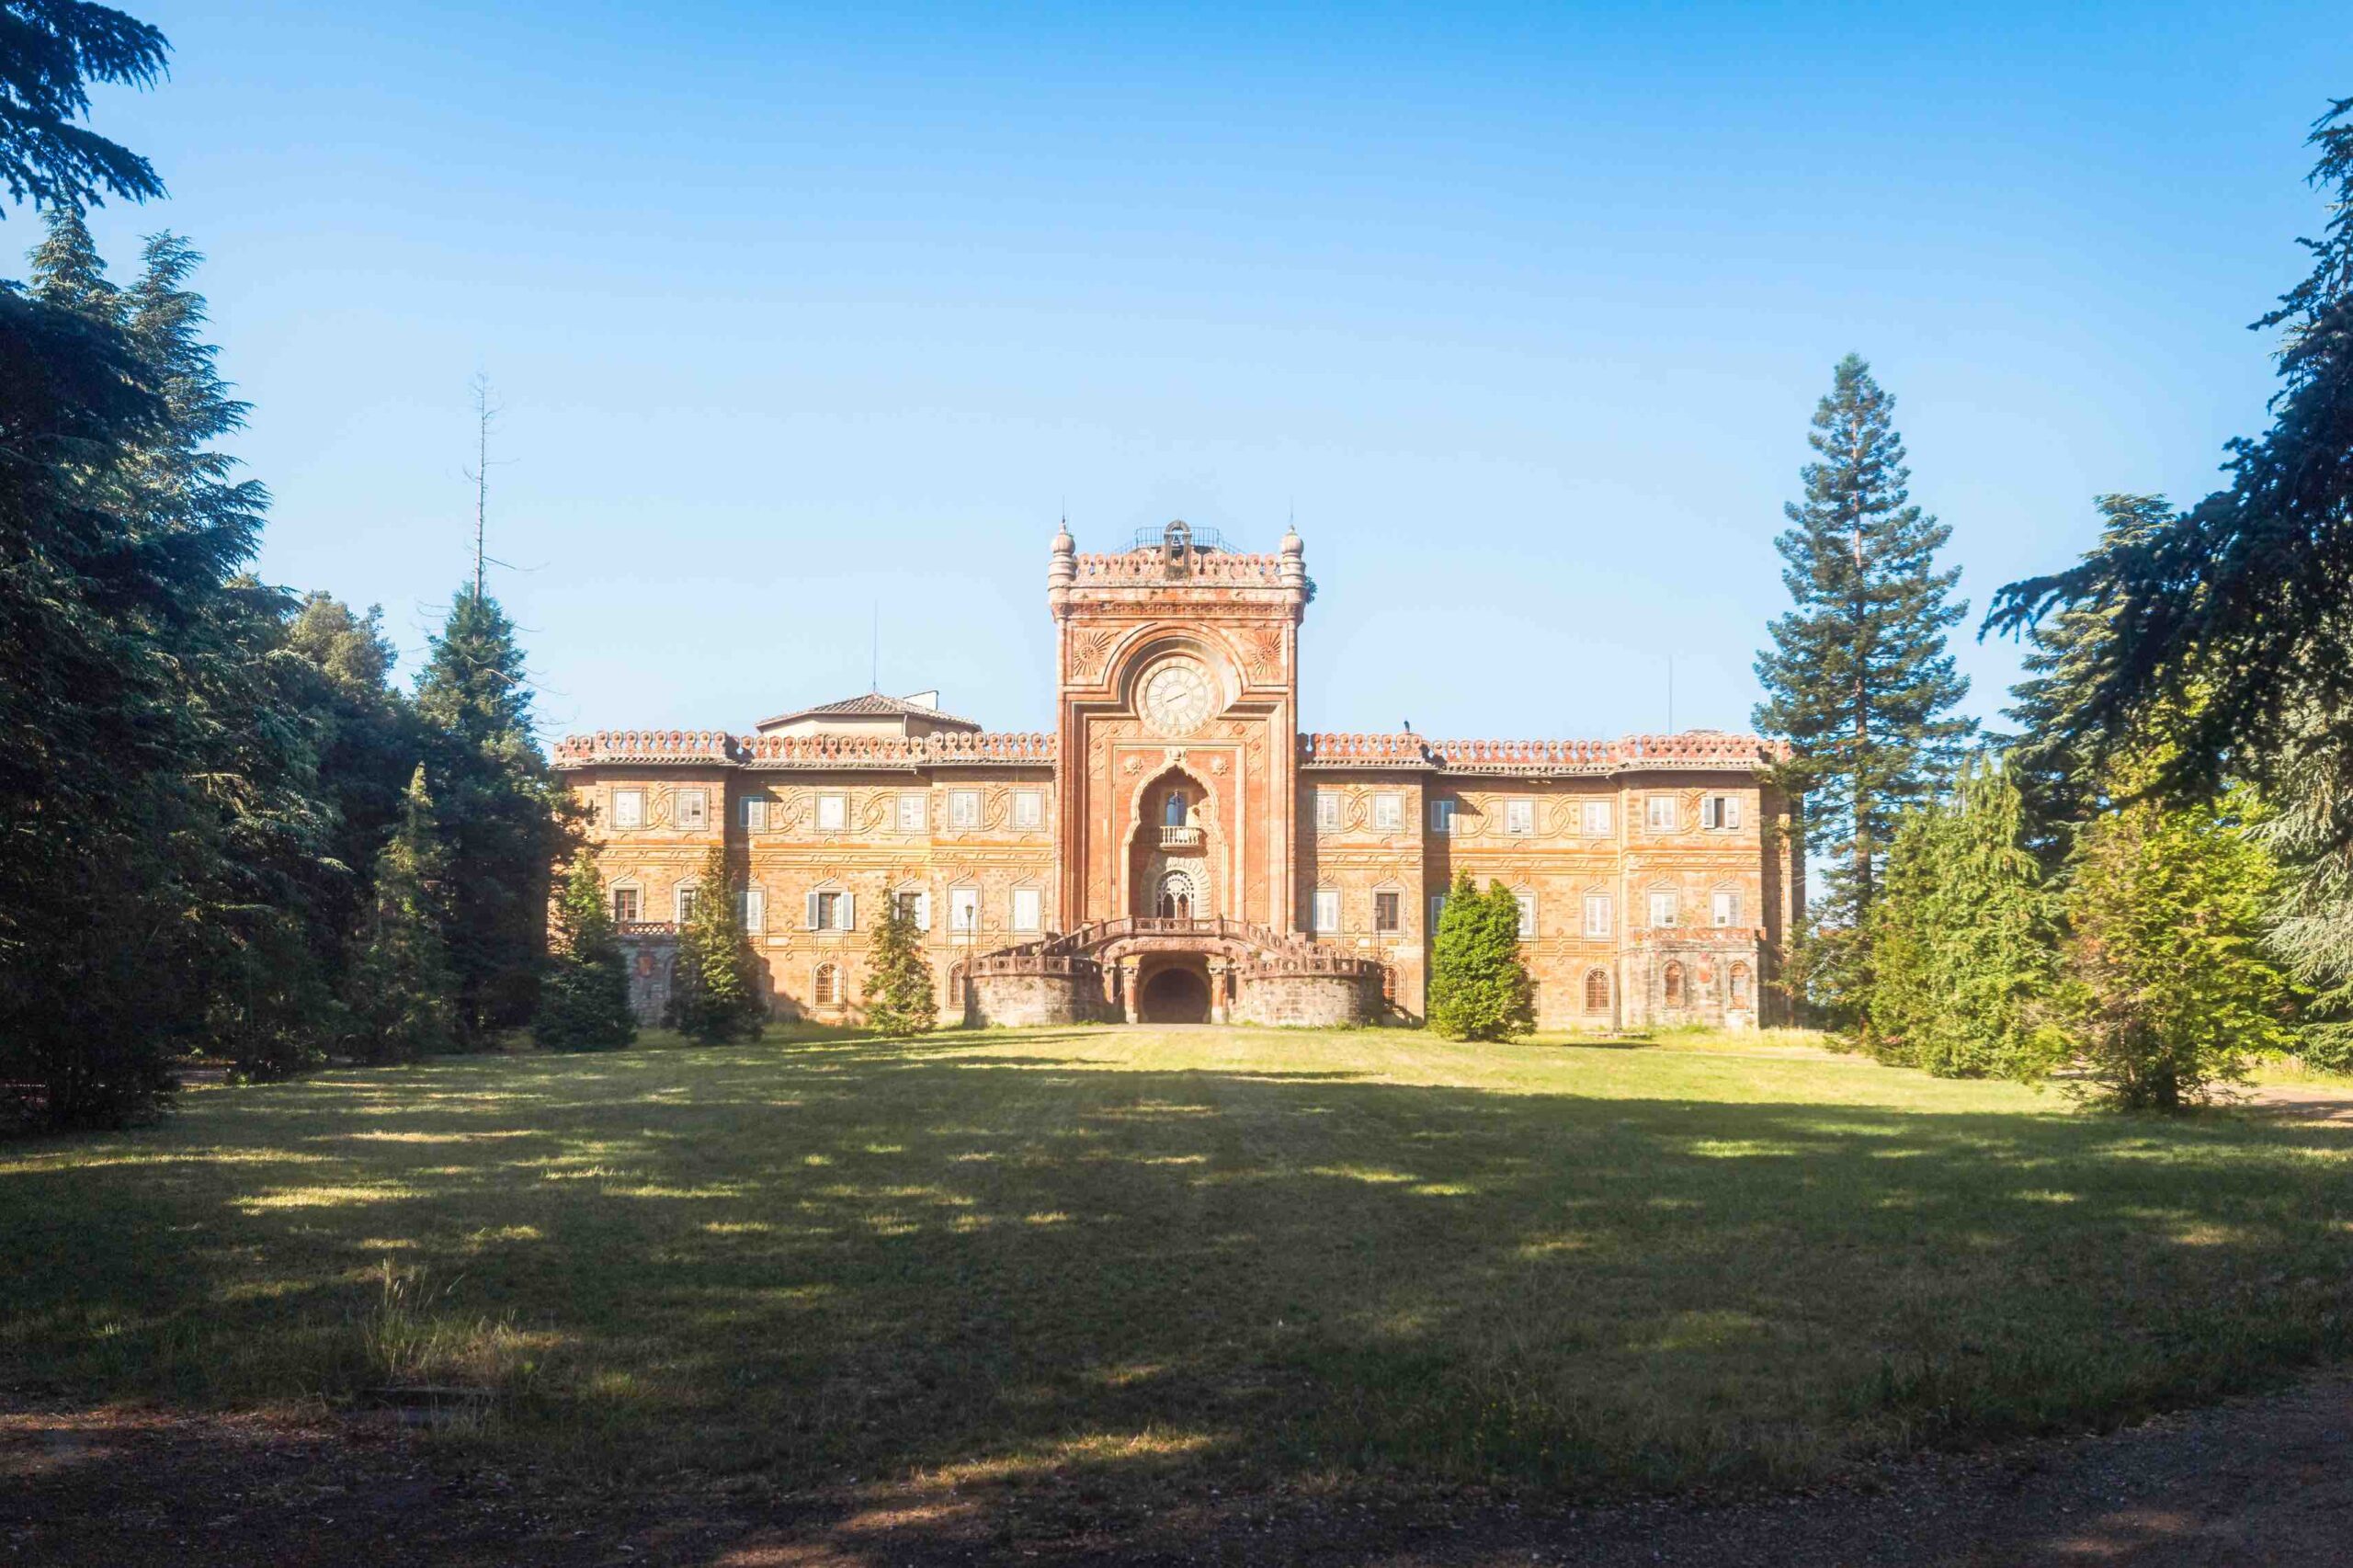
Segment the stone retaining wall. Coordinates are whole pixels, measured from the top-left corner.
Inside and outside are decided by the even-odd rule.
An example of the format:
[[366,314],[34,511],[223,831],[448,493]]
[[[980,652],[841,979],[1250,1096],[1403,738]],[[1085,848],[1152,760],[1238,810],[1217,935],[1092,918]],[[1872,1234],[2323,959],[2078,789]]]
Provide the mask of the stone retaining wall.
[[1098,970],[1092,975],[1081,972],[1027,972],[973,973],[968,981],[967,1023],[976,1026],[1063,1025],[1090,1021],[1101,1017],[1101,977]]
[[1281,1027],[1326,1028],[1350,1027],[1375,1022],[1381,1014],[1378,978],[1358,974],[1255,973],[1245,970],[1237,975],[1236,997],[1232,1011],[1233,1022]]

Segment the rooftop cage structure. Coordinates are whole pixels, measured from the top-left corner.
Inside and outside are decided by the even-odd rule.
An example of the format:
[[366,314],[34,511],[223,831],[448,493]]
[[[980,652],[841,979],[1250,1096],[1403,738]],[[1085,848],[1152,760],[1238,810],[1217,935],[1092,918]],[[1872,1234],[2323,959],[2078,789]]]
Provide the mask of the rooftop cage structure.
[[1189,526],[1180,520],[1163,526],[1145,526],[1135,530],[1130,551],[1180,550],[1188,548],[1203,552],[1232,553],[1231,548],[1216,528]]

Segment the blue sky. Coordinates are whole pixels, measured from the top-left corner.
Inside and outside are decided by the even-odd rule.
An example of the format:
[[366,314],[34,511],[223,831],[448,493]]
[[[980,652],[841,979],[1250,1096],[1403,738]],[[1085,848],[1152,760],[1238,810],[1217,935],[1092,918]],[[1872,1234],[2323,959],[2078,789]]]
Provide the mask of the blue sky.
[[[1302,642],[1305,723],[1461,735],[1604,735],[1663,725],[1672,653],[1680,725],[1745,726],[1764,623],[1785,605],[1773,543],[1833,362],[1859,349],[1897,398],[1918,499],[1950,523],[1969,600],[2083,549],[2099,491],[2205,493],[2226,437],[2262,426],[2270,345],[2244,327],[2304,270],[2293,240],[2322,222],[2301,139],[2330,97],[2353,94],[2353,37],[2337,5],[1028,7],[133,4],[175,41],[173,80],[151,94],[103,93],[97,124],[153,157],[173,198],[96,222],[119,263],[156,226],[196,240],[226,370],[256,406],[239,451],[278,496],[263,574],[384,608],[408,669],[468,564],[471,376],[486,371],[503,405],[491,502],[496,590],[526,630],[548,727],[726,725],[866,688],[876,606],[884,689],[943,688],[949,707],[999,728],[1042,727],[1051,716],[1045,554],[1061,507],[1086,550],[1179,516],[1268,550],[1294,510],[1320,591]],[[1977,712],[1999,707],[2015,651],[1962,640]]]

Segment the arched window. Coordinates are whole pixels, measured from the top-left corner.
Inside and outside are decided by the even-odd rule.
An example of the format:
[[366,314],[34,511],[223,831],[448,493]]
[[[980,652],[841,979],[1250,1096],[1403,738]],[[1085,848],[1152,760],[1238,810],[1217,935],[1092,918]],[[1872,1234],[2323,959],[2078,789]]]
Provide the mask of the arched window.
[[1170,827],[1184,827],[1189,824],[1189,799],[1185,790],[1171,790],[1165,800],[1164,812],[1164,824]]
[[1590,969],[1585,978],[1584,996],[1586,1012],[1592,1013],[1607,1012],[1609,1007],[1609,976],[1604,969]]
[[1196,908],[1195,888],[1191,877],[1183,870],[1172,870],[1162,875],[1156,891],[1155,913],[1163,918],[1189,918]]
[[813,1004],[822,1009],[840,1006],[842,989],[839,966],[834,963],[822,963],[815,969],[813,986]]
[[1679,1007],[1685,1005],[1685,981],[1683,966],[1677,961],[1670,960],[1665,964],[1663,973],[1664,1005],[1668,1007]]
[[965,1006],[967,981],[965,964],[959,962],[950,966],[948,974],[948,997],[949,1006],[960,1010]]
[[1734,961],[1730,967],[1728,980],[1730,1004],[1734,1006],[1746,1006],[1749,1002],[1750,971],[1745,962]]

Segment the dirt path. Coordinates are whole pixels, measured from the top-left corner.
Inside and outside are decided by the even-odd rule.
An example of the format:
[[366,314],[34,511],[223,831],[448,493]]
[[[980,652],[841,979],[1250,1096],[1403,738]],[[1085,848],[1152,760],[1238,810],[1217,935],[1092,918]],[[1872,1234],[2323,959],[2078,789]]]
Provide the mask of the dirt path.
[[548,1476],[488,1468],[378,1420],[0,1407],[0,1563],[265,1565],[281,1568],[696,1565],[699,1568],[833,1568],[880,1563],[1033,1562],[1503,1564],[1915,1565],[2114,1564],[2155,1568],[2262,1563],[2294,1568],[2353,1562],[2353,1374],[2339,1371],[2276,1395],[2235,1402],[2108,1436],[1912,1462],[1814,1494],[1720,1504],[1665,1502],[1558,1512],[1474,1494],[1400,1498],[1123,1485],[1113,1492],[1077,1477],[1019,1489],[883,1486],[824,1496],[767,1496],[756,1485],[690,1479],[628,1494],[559,1486]]

